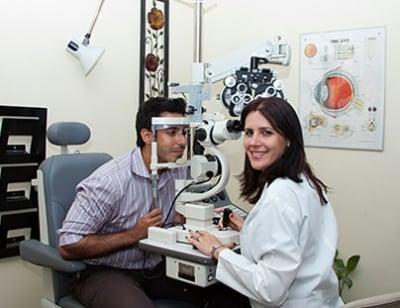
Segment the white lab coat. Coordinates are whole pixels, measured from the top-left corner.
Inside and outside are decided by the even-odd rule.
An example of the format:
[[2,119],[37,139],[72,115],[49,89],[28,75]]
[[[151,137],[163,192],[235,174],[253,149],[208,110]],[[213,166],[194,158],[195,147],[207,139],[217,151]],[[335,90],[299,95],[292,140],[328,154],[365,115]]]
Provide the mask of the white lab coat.
[[228,249],[223,250],[219,255],[216,277],[220,281],[248,297],[253,307],[316,308],[331,308],[342,307],[343,303],[338,294],[338,282],[332,266],[337,243],[337,224],[331,204],[321,205],[318,195],[304,176],[302,183],[296,183],[288,179],[276,179],[269,187],[265,187],[261,197],[249,214],[241,231],[241,256]]

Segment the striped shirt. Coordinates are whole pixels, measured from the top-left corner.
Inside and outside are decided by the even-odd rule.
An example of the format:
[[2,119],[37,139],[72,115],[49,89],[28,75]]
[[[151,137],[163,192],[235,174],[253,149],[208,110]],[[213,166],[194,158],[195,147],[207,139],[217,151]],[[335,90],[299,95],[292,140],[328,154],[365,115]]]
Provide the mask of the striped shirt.
[[[139,147],[131,152],[109,161],[96,170],[93,174],[78,184],[76,197],[63,223],[62,228],[58,230],[60,237],[59,245],[62,246],[79,242],[85,235],[94,234],[109,234],[124,231],[133,228],[141,217],[152,210],[152,186],[149,172],[145,165]],[[108,266],[125,269],[152,268],[161,261],[161,256],[154,254],[148,254],[143,263],[144,253],[136,247],[132,247],[101,257],[84,260],[87,264]],[[187,168],[178,168],[162,172],[159,177],[158,188],[158,204],[163,210],[163,219],[165,219],[175,194],[175,179],[187,178]],[[174,208],[168,221],[172,221],[175,216]]]

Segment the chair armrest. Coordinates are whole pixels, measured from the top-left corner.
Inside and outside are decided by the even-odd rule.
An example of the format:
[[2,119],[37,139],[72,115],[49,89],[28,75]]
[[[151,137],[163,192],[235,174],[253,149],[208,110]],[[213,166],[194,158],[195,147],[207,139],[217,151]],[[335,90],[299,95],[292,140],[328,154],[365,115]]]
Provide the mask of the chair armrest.
[[20,255],[22,259],[37,265],[64,272],[73,273],[85,269],[85,264],[80,261],[74,261],[64,260],[60,255],[58,249],[45,244],[37,240],[31,239],[29,240],[25,240],[20,242]]
[[370,308],[377,307],[389,307],[387,308],[394,307],[399,307],[400,305],[400,292],[392,292],[394,293],[389,293],[381,295],[372,296],[370,297],[352,301],[344,305],[345,308],[361,308],[372,307]]

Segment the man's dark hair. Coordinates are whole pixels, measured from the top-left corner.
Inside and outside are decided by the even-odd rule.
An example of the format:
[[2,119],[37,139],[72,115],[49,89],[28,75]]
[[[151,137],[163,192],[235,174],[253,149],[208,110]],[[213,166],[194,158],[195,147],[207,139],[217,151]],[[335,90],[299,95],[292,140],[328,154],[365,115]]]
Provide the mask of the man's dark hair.
[[270,185],[276,178],[288,178],[298,183],[302,181],[301,174],[304,174],[316,190],[322,204],[328,203],[323,193],[327,191],[327,187],[320,179],[316,177],[306,159],[301,125],[297,115],[293,107],[286,101],[280,98],[274,97],[268,98],[258,98],[248,104],[243,111],[241,115],[241,119],[242,127],[245,127],[245,121],[249,113],[257,111],[263,115],[276,131],[288,140],[290,145],[280,159],[264,170],[260,171],[252,168],[248,157],[245,154],[245,159],[244,170],[239,177],[241,188],[241,197],[252,203],[256,203],[261,195],[265,184]]
[[136,127],[137,139],[136,143],[138,147],[142,148],[145,144],[140,134],[141,129],[145,128],[146,129],[151,130],[151,117],[159,117],[163,112],[178,113],[184,115],[186,111],[186,103],[184,99],[180,98],[172,98],[156,97],[152,97],[143,103],[139,108],[136,118]]

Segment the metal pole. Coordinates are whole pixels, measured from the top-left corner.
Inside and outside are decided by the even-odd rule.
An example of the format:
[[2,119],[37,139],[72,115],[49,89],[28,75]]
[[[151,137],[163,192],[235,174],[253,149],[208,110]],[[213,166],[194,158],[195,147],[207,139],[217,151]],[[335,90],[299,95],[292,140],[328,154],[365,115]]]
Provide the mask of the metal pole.
[[195,63],[201,63],[202,59],[202,34],[203,12],[203,0],[195,0],[195,10],[194,15],[195,13],[194,20],[195,18],[194,33],[194,42],[193,61]]

